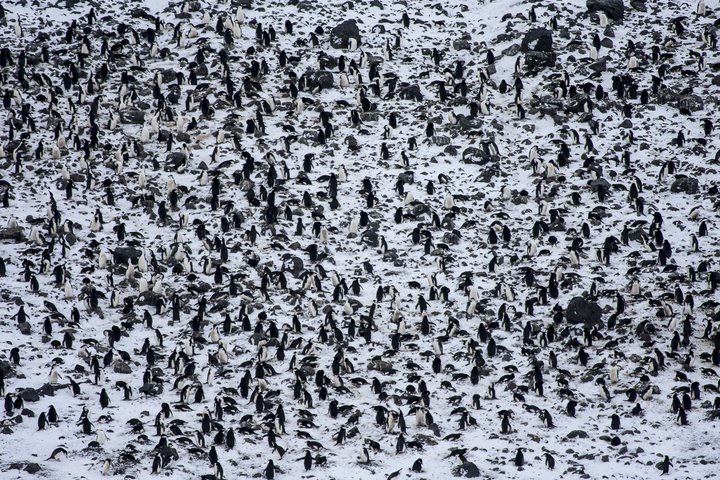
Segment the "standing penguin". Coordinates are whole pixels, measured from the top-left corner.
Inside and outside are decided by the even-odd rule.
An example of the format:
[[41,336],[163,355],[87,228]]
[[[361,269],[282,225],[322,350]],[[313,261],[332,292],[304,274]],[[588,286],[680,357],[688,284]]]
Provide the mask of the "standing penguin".
[[664,459],[661,463],[660,466],[661,472],[662,470],[662,475],[668,474],[671,466],[673,466],[672,462],[670,460],[669,456],[665,455]]

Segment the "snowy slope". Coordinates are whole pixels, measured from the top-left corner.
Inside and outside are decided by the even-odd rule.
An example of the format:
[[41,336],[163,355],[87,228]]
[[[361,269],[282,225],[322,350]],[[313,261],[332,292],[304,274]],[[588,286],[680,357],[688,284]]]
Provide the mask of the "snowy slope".
[[[236,446],[215,445],[225,478],[264,477],[269,460],[278,468],[274,478],[387,478],[450,478],[463,461],[476,466],[482,478],[655,478],[666,454],[671,459],[670,478],[712,478],[717,473],[717,320],[703,339],[708,320],[718,309],[712,281],[717,253],[717,133],[704,134],[702,119],[717,123],[717,48],[702,42],[703,31],[714,32],[714,4],[701,16],[690,3],[625,4],[625,18],[602,27],[583,2],[381,2],[254,2],[239,15],[235,3],[152,1],[44,6],[6,2],[0,40],[15,60],[1,69],[11,105],[2,112],[16,127],[2,129],[1,190],[10,189],[1,224],[17,222],[25,239],[0,243],[7,271],[0,281],[0,348],[6,397],[26,396],[24,406],[3,412],[1,477],[149,478],[155,458],[166,464],[158,475],[177,479],[219,474],[208,456],[218,432],[234,430]],[[517,47],[530,29],[551,26],[556,65],[532,71]],[[554,313],[583,294],[602,308],[601,321],[585,340],[582,326]],[[356,19],[362,38],[359,50],[332,49],[329,31],[345,19]],[[333,88],[301,89],[295,101],[290,89],[306,71],[315,72],[332,56]],[[689,398],[688,425],[679,425],[671,396],[686,393],[698,381],[701,398]],[[142,252],[147,269],[136,262],[133,275],[111,253],[127,245]],[[579,91],[588,83],[589,113],[575,97],[557,95],[566,76]],[[378,424],[377,410],[404,418],[406,449],[396,452],[401,425]],[[263,113],[264,133],[245,130],[264,100],[276,104],[273,113]],[[596,32],[605,43],[597,55],[608,59],[605,71],[594,73],[590,49]],[[340,54],[356,63],[360,75],[341,88]],[[172,116],[158,115],[153,86],[159,73],[165,98]],[[92,103],[97,105],[98,144],[85,153],[73,143],[92,140]],[[525,306],[556,278],[558,298]],[[371,104],[360,125],[352,125],[351,110],[361,111],[361,83]],[[331,113],[332,134],[324,144],[318,141],[322,111]],[[53,405],[60,421],[38,432],[38,417]],[[621,98],[612,83],[622,75],[639,93]],[[680,176],[699,180],[695,194],[671,188]],[[379,97],[369,87],[373,61],[383,79]],[[213,419],[204,446],[197,441],[204,412]],[[457,61],[462,63],[467,96],[454,89]],[[402,99],[401,89],[417,84],[423,100]],[[79,72],[78,84],[62,86],[71,62]],[[533,365],[543,373],[543,397],[534,390]],[[269,192],[280,209],[275,223],[267,218]],[[31,332],[22,334],[16,314],[23,305]],[[569,150],[567,164],[553,171],[563,141]],[[426,299],[429,333],[423,333],[419,297]],[[268,73],[250,78],[253,61],[267,62]],[[602,200],[592,182],[600,176],[610,185]],[[665,239],[673,251],[663,266],[657,259]],[[26,50],[25,85],[18,79],[19,55]],[[682,89],[685,102],[704,102],[687,112],[676,105]],[[642,212],[630,195],[633,182],[641,186]],[[243,106],[226,97],[228,74]],[[489,112],[472,117],[470,104],[485,101]],[[20,117],[23,104],[29,105],[36,132]],[[255,36],[273,27],[277,37],[266,45]],[[220,208],[211,209],[214,177],[218,178]],[[610,262],[598,261],[597,250],[613,244]],[[512,432],[501,433],[502,411],[509,410]],[[101,293],[97,308],[85,305],[91,288]],[[233,37],[232,46],[215,29],[218,19]],[[666,71],[657,94],[651,90],[661,64]],[[79,424],[85,408],[93,430],[86,435]],[[663,353],[665,366],[653,372],[656,348]],[[114,326],[121,334],[111,350],[107,335]],[[574,418],[566,413],[570,395],[578,402]],[[333,280],[360,286],[340,293]],[[172,298],[180,299],[179,320],[173,321]],[[554,427],[545,426],[538,412],[549,411]],[[52,364],[57,363],[57,385],[48,385]],[[200,103],[205,97],[215,112],[204,116]],[[411,170],[413,181],[398,187],[398,178]],[[308,450],[316,460],[308,471],[302,461]],[[208,305],[194,332],[202,296]],[[102,374],[96,379],[90,363],[96,355]],[[58,446],[68,451],[62,459],[48,458]],[[515,466],[517,448],[524,448],[524,466]],[[518,99],[513,85],[518,73],[524,86]],[[604,399],[597,379],[604,380],[612,398]],[[251,377],[246,399],[240,386],[245,374]],[[335,419],[328,412],[334,399],[342,409]],[[286,418],[283,432],[276,417],[281,404]],[[130,373],[115,371],[126,354]],[[332,174],[337,181],[336,206],[331,202]],[[66,197],[67,175],[75,181],[71,198]],[[164,297],[165,309],[142,303]],[[155,28],[157,53],[145,36]],[[102,409],[99,398],[104,388],[111,403]],[[465,38],[471,48],[458,50],[453,42]],[[39,288],[23,277],[26,263]],[[168,160],[186,153],[184,168]],[[580,347],[590,356],[585,366],[578,361]],[[554,471],[545,466],[545,452],[555,459]],[[27,463],[38,463],[38,474],[23,471]],[[313,244],[321,255],[313,262],[307,250]],[[425,136],[429,120],[436,126],[434,138]],[[624,226],[633,231],[626,245],[621,240]],[[62,346],[66,331],[74,337],[72,347]],[[85,68],[75,63],[86,44]],[[609,376],[613,365],[621,371],[615,384]],[[620,429],[611,429],[611,415],[619,415]],[[449,98],[440,100],[439,84],[444,82]],[[491,334],[492,342],[478,334],[481,324]],[[171,407],[173,416],[160,415],[163,402]],[[411,471],[416,459],[423,458],[422,472]],[[394,111],[398,128],[385,131]],[[218,264],[225,270],[219,283],[213,275]],[[281,50],[294,62],[279,66]],[[524,106],[526,118],[517,118],[516,102]],[[551,324],[557,338],[543,344]],[[133,388],[127,401],[119,381]],[[371,369],[382,359],[392,370]],[[373,308],[372,333],[363,338]],[[139,295],[144,283],[158,293]],[[627,401],[629,388],[639,392],[637,400]],[[347,438],[337,445],[337,433],[344,427]],[[228,248],[226,262],[214,239]],[[431,297],[445,287],[448,300]],[[532,233],[537,220],[549,230]],[[104,38],[115,56],[102,53]],[[230,296],[230,274],[239,292]],[[51,194],[59,214],[52,221]],[[219,59],[227,49],[228,72]],[[677,17],[687,31],[672,29]],[[653,61],[654,44],[664,57]],[[66,270],[57,283],[53,269]],[[92,228],[99,211],[104,224]],[[443,54],[436,66],[432,48]],[[370,223],[357,226],[364,211]],[[626,303],[617,314],[617,295]],[[537,21],[527,20],[534,4]],[[148,344],[156,359],[149,366]],[[117,238],[122,223],[128,236]],[[87,188],[88,168],[95,182]],[[199,385],[205,398],[195,402]]]

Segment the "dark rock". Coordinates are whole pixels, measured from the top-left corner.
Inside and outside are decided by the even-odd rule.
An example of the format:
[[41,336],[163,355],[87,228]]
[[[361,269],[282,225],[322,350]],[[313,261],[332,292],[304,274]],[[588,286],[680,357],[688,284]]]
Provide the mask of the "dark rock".
[[671,192],[677,193],[682,192],[689,194],[694,194],[698,193],[699,189],[699,181],[695,178],[683,177],[679,177],[672,183],[671,188]]
[[379,235],[374,231],[370,230],[366,230],[362,235],[361,239],[364,243],[376,249],[379,245]]
[[2,360],[0,360],[0,377],[4,378],[8,378],[9,377],[11,372],[12,372],[12,367],[10,363],[6,361]]
[[492,157],[479,148],[473,147],[467,147],[462,153],[462,162],[465,163],[480,164],[484,164],[491,160]]
[[602,178],[598,178],[594,180],[590,184],[592,192],[596,192],[600,189],[598,188],[603,188],[606,192],[610,190],[611,186],[610,184],[606,179]]
[[520,51],[522,47],[518,44],[513,44],[508,47],[502,51],[502,55],[505,56],[513,56],[517,55]]
[[457,147],[456,147],[453,145],[447,145],[443,151],[446,154],[452,156],[457,156],[458,152]]
[[589,301],[582,297],[574,297],[569,301],[568,306],[565,312],[565,316],[568,322],[572,324],[577,324],[584,323],[587,327],[592,328],[597,324],[601,324],[602,311],[600,306],[597,303]]
[[643,0],[634,0],[630,2],[631,7],[636,10],[642,12],[646,12],[647,10],[647,5],[645,1]]
[[684,95],[680,97],[677,103],[677,107],[687,109],[694,112],[703,110],[704,106],[704,102],[702,97],[698,95],[691,94],[689,95]]
[[0,241],[7,240],[11,240],[16,242],[20,242],[24,240],[25,236],[22,227],[13,227],[11,228],[4,228],[0,229]]
[[556,55],[552,52],[544,52],[528,51],[525,56],[525,67],[532,70],[541,69],[547,67],[555,67]]
[[438,146],[442,146],[449,145],[451,141],[451,138],[447,136],[443,135],[434,135],[432,139],[433,143]]
[[117,247],[113,253],[113,259],[116,264],[128,264],[132,260],[137,259],[143,255],[141,251],[132,247]]
[[284,261],[282,269],[284,271],[289,271],[294,278],[298,278],[304,270],[304,263],[302,259],[294,256]]
[[574,113],[584,113],[585,107],[586,102],[590,99],[589,95],[585,94],[577,94],[571,98],[570,98],[565,108],[568,111]]
[[167,155],[166,160],[166,168],[170,168],[175,169],[187,162],[187,154],[183,152],[172,152]]
[[384,373],[391,373],[395,371],[391,363],[383,360],[374,360],[369,363],[368,368],[370,370],[378,371]]
[[520,49],[524,54],[530,51],[539,52],[552,52],[553,43],[552,34],[550,30],[543,28],[536,28],[527,32],[521,43]]
[[480,477],[480,471],[478,467],[472,462],[467,461],[455,467],[454,467],[452,472],[455,477],[476,478]]
[[24,401],[31,402],[36,402],[40,400],[40,396],[37,390],[32,388],[26,388],[21,391],[20,395]]
[[488,183],[492,178],[500,176],[500,167],[498,163],[491,164],[479,173],[478,178],[477,176],[478,181]]
[[453,41],[453,48],[458,51],[465,50],[471,50],[471,45],[469,41],[464,39],[457,39]]
[[338,67],[338,60],[334,57],[327,55],[323,55],[318,58],[318,63],[321,69],[326,70],[333,70]]
[[399,174],[398,175],[398,181],[402,181],[406,184],[413,184],[414,182],[414,172],[410,171],[406,171]]
[[132,369],[128,363],[120,361],[116,361],[113,366],[113,370],[115,373],[128,374],[132,373]]
[[334,83],[334,78],[332,72],[327,71],[323,70],[313,72],[312,79],[315,85],[319,84],[323,89],[328,89],[333,87]]
[[24,469],[24,471],[30,474],[34,474],[40,471],[41,470],[40,466],[36,463],[28,463]]
[[180,101],[181,91],[177,83],[172,85],[168,86],[168,91],[166,95],[166,99],[168,103],[172,104],[176,104]]
[[610,18],[617,21],[623,20],[624,16],[624,4],[623,0],[586,0],[586,7],[591,13],[599,10],[604,12]]
[[163,385],[160,383],[151,383],[144,385],[139,388],[139,392],[145,394],[145,395],[156,396],[163,392]]
[[607,68],[607,57],[602,57],[588,66],[590,69],[598,73],[600,73],[604,72]]
[[480,130],[483,124],[482,120],[479,118],[474,118],[470,116],[460,114],[456,117],[458,121],[455,127],[463,131],[476,130]]
[[18,323],[18,328],[21,334],[26,335],[30,335],[32,330],[31,325],[29,322],[23,322],[19,324]]
[[419,202],[415,202],[415,203],[411,205],[410,212],[417,217],[418,216],[432,212],[429,206],[423,203]]
[[152,291],[148,290],[139,294],[135,303],[136,305],[141,306],[156,306],[160,295]]
[[120,122],[127,124],[138,124],[142,125],[145,121],[144,116],[144,112],[141,110],[133,108],[128,109],[120,111]]
[[201,293],[206,293],[211,290],[212,286],[209,283],[201,281],[196,284],[193,285],[193,289]]
[[585,431],[581,430],[573,430],[567,434],[567,438],[573,439],[576,438],[588,438],[588,434]]
[[43,396],[55,396],[55,392],[56,388],[48,383],[47,383],[38,389],[38,393]]
[[359,47],[361,43],[361,37],[359,29],[355,20],[346,20],[341,23],[332,29],[330,36],[330,43],[333,48],[340,49],[348,48],[350,38],[355,38]]
[[443,236],[443,242],[452,245],[456,245],[460,242],[460,238],[456,233],[452,232],[445,232]]
[[376,111],[373,111],[369,112],[364,112],[360,114],[360,117],[363,122],[376,122],[378,121],[380,117],[380,113]]
[[421,101],[423,100],[423,96],[420,89],[419,85],[412,85],[403,87],[399,90],[399,94],[401,99],[410,100]]

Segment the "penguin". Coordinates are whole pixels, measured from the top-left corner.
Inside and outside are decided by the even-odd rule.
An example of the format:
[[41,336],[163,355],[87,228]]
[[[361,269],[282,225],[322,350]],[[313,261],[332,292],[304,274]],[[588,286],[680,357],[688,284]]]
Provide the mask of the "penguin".
[[663,460],[660,464],[660,469],[662,473],[660,474],[664,475],[669,473],[671,465],[672,467],[673,465],[669,457],[670,456],[665,455]]
[[554,470],[555,466],[555,460],[553,456],[549,453],[544,451],[543,455],[545,458],[545,464],[549,470]]

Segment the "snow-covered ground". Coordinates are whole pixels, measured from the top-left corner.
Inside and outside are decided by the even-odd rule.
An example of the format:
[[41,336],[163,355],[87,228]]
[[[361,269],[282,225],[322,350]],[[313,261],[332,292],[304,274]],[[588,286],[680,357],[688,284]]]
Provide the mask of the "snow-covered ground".
[[[709,2],[702,16],[690,2],[626,2],[623,21],[588,13],[585,1],[549,2],[516,1],[174,2],[4,2],[0,44],[13,59],[1,63],[4,125],[0,132],[0,193],[8,192],[0,233],[17,221],[24,237],[0,242],[6,273],[0,279],[0,371],[4,372],[5,407],[0,434],[0,478],[149,478],[157,459],[160,477],[217,476],[268,478],[268,461],[276,467],[275,478],[438,478],[469,473],[484,478],[655,478],[666,455],[672,461],[669,478],[712,478],[717,475],[718,376],[717,313],[718,133],[703,130],[703,119],[715,125],[720,65],[713,39],[716,2]],[[532,70],[519,47],[527,31],[550,28],[555,65]],[[600,323],[570,323],[562,313],[576,296],[601,307]],[[362,38],[356,50],[332,48],[330,31],[344,20],[356,20]],[[333,87],[320,89],[302,79],[320,70],[331,72]],[[53,405],[59,420],[39,432],[38,421]],[[672,394],[691,403],[681,426]],[[112,253],[142,252],[131,268]],[[602,44],[596,55],[604,67],[591,57],[594,34]],[[371,64],[377,65],[379,94],[373,90]],[[247,131],[261,114],[264,132]],[[401,94],[417,85],[421,101]],[[515,466],[517,449],[523,448],[524,466]],[[228,96],[228,76],[241,99]],[[543,395],[535,389],[537,372],[542,373]],[[224,438],[231,428],[236,440],[231,449]],[[163,95],[168,108],[158,114],[158,96]],[[307,471],[303,461],[308,450],[314,461]],[[21,305],[28,322],[17,325]],[[598,257],[607,244],[610,261]],[[94,288],[98,305],[88,305]]]

